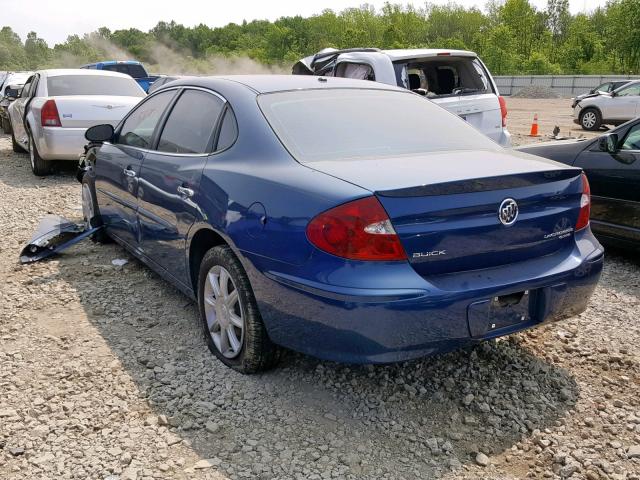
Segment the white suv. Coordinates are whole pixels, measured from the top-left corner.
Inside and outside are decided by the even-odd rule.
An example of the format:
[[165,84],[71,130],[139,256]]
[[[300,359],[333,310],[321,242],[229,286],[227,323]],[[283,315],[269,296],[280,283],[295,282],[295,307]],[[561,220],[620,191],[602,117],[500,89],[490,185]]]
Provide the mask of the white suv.
[[607,93],[601,92],[600,95],[587,97],[578,101],[574,108],[574,123],[580,124],[584,130],[598,130],[603,125],[618,125],[640,116],[640,80],[632,81],[613,91]]
[[403,87],[424,96],[453,113],[458,115],[487,136],[503,146],[511,147],[511,136],[506,127],[507,110],[505,101],[499,94],[497,87],[487,68],[474,52],[459,50],[417,49],[382,50],[373,48],[338,50],[328,48],[312,56],[304,58],[294,65],[292,74],[320,75],[352,78],[375,81]]

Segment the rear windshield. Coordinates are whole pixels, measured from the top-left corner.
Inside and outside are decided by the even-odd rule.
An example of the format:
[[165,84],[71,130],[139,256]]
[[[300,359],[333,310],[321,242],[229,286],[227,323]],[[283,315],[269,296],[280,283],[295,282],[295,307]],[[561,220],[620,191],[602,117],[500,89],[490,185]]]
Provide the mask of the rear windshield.
[[138,64],[129,64],[120,63],[114,64],[103,65],[102,70],[113,71],[130,75],[134,78],[142,78],[147,77],[146,72],[142,66]]
[[114,76],[86,75],[62,75],[64,76],[47,77],[48,96],[55,96],[82,95],[100,95],[123,96],[144,97],[145,93],[133,79]]
[[303,90],[265,94],[258,97],[259,104],[265,116],[282,143],[297,160],[304,163],[314,161],[393,157],[445,150],[496,149],[497,145],[464,121],[424,98],[401,91],[341,89]]
[[431,97],[458,95],[493,93],[487,73],[480,61],[475,57],[439,56],[415,60],[409,60],[395,63],[396,72],[400,73],[399,84],[417,93]]

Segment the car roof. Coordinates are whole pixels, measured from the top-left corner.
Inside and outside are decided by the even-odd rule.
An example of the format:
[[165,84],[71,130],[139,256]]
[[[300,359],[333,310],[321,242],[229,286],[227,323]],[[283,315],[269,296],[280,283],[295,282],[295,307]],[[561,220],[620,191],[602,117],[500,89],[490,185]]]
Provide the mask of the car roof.
[[172,82],[172,86],[183,85],[190,85],[214,88],[219,80],[232,81],[241,84],[258,93],[271,93],[280,91],[301,90],[325,88],[344,88],[406,91],[407,90],[387,84],[363,80],[305,75],[265,75],[231,75],[200,77],[186,77]]
[[382,52],[389,56],[392,61],[429,57],[444,56],[453,56],[476,57],[478,56],[475,52],[463,50],[439,49],[399,49],[383,50]]
[[107,76],[116,77],[133,78],[129,76],[129,75],[117,72],[108,71],[100,70],[92,70],[76,68],[74,69],[50,69],[40,70],[36,72],[48,77],[76,75],[83,76],[91,75],[98,76]]

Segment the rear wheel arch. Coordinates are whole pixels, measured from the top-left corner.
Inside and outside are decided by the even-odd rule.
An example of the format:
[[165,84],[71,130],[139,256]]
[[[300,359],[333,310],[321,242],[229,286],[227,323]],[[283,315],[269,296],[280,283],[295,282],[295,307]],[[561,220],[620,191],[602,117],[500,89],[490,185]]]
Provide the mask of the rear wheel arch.
[[207,251],[216,246],[229,244],[225,238],[214,230],[206,227],[200,227],[191,237],[188,247],[188,257],[187,257],[189,273],[189,278],[195,295],[197,296],[198,288],[198,280],[200,265]]

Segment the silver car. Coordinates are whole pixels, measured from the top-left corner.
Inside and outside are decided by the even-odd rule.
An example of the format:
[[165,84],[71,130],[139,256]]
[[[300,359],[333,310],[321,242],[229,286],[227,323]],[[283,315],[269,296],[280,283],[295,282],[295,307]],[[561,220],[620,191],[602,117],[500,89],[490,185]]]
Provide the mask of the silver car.
[[619,125],[640,116],[640,80],[629,82],[615,90],[610,92],[584,98],[576,103],[573,115],[574,119],[574,123],[579,124],[584,130],[599,130],[602,125]]
[[85,130],[93,125],[109,123],[115,126],[146,94],[134,79],[127,75],[114,72],[73,69],[38,70],[25,83],[19,98],[8,107],[12,128],[13,151],[25,151],[29,153],[32,170],[37,175],[45,175],[50,172],[52,160],[77,160],[87,142],[84,137]]
[[4,133],[9,134],[11,133],[11,126],[8,111],[8,107],[15,98],[9,94],[10,91],[9,86],[20,88],[22,88],[27,79],[34,73],[32,72],[8,72],[4,79],[0,83],[0,124]]

